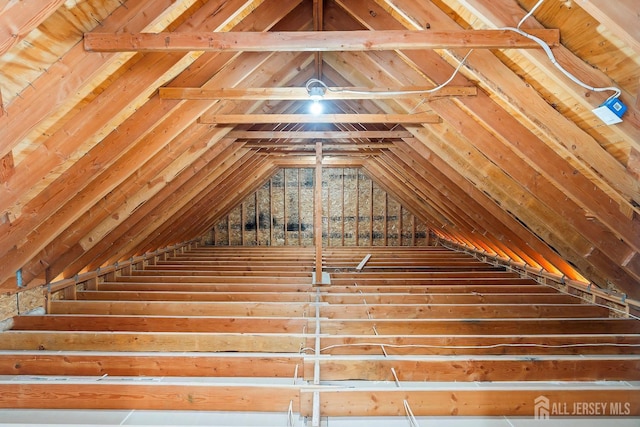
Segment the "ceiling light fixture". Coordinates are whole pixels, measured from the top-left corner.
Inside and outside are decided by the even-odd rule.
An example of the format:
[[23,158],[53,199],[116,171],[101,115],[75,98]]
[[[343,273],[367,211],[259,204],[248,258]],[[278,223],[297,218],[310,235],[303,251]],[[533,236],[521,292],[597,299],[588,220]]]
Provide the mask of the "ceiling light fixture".
[[[312,102],[309,108],[310,113],[314,115],[318,115],[322,114],[323,110],[323,106],[320,101],[322,100],[324,96],[326,91],[326,87],[324,84],[320,85],[317,85],[318,82],[313,79],[306,84],[307,91]],[[315,83],[315,86],[311,86]]]

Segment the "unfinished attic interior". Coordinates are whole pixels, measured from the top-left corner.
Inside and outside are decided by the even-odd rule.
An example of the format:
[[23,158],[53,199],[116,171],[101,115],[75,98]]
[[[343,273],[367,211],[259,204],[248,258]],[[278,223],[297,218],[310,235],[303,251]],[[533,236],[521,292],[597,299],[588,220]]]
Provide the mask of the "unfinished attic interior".
[[535,419],[549,418],[550,425],[637,426],[640,416],[640,6],[636,0],[4,0],[0,10],[0,424],[287,426],[411,426],[442,425],[529,426]]

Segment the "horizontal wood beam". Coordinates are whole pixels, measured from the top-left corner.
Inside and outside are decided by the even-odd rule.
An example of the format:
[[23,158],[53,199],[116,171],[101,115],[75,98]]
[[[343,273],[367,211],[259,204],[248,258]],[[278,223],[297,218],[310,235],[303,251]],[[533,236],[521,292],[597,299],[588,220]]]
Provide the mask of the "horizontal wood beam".
[[291,400],[298,408],[299,396],[299,387],[273,384],[253,384],[239,385],[194,383],[186,385],[165,383],[145,384],[133,380],[128,382],[109,383],[105,382],[80,382],[60,384],[41,382],[0,383],[0,393],[3,397],[0,401],[0,408],[69,409],[105,409],[174,410],[243,411],[280,412],[286,414]]
[[427,113],[418,113],[414,114],[323,114],[319,115],[305,114],[223,114],[203,115],[198,121],[203,124],[266,124],[289,123],[375,123],[408,124],[436,124],[442,121],[438,115]]
[[[453,387],[437,390],[418,390],[412,389],[394,390],[390,389],[368,390],[346,389],[320,392],[320,413],[324,416],[406,416],[405,399],[416,416],[517,416],[534,417],[535,400],[540,396],[545,396],[551,402],[565,404],[570,416],[575,405],[604,403],[609,410],[620,408],[623,413],[613,415],[640,416],[640,390],[627,387],[578,386],[574,388],[564,387],[560,389],[542,385],[526,389],[480,387],[471,389]],[[312,390],[301,390],[301,415],[311,416],[313,394]]]
[[[491,334],[502,335],[571,334],[640,334],[640,324],[632,319],[595,318],[577,319],[558,319],[514,318],[507,321],[500,319],[476,319],[472,322],[465,319],[320,319],[322,334],[353,335],[375,335],[376,330],[381,335],[485,335]],[[301,333],[305,331],[312,333],[315,329],[315,320],[306,318],[249,317],[197,316],[160,316],[146,317],[138,316],[76,315],[16,316],[12,330],[70,331],[177,332],[246,333]]]
[[[334,356],[320,359],[322,381],[364,380],[369,381],[394,381],[391,368],[395,369],[398,380],[403,381],[548,381],[640,380],[640,356],[629,356],[591,357],[587,355],[557,357],[543,356],[527,359],[505,356],[480,356],[469,359],[463,359],[405,356],[390,359],[364,355],[358,358]],[[49,375],[53,372],[63,372],[68,376],[156,376],[200,377],[204,370],[210,377],[258,377],[293,378],[298,366],[300,378],[313,379],[313,365],[301,355],[254,355],[245,353],[233,354],[173,354],[162,352],[151,354],[103,353],[99,355],[40,352],[0,353],[0,375]],[[457,369],[450,369],[453,363]]]
[[[384,149],[389,149],[394,147],[393,143],[362,143],[357,144],[352,141],[341,144],[323,144],[323,148],[329,150],[324,153],[331,155],[341,154],[346,155],[353,154],[357,154],[364,150],[366,154],[380,153]],[[279,143],[268,143],[255,142],[244,145],[247,148],[268,150],[267,152],[277,153],[284,150],[288,153],[295,152],[295,154],[306,154],[313,150],[314,144]]]
[[[320,369],[323,381],[365,380],[370,381],[394,381],[393,368],[399,381],[423,382],[430,381],[455,381],[459,382],[478,381],[577,381],[617,380],[621,381],[640,380],[640,356],[613,356],[609,357],[580,355],[574,357],[566,356],[559,358],[552,356],[540,356],[533,358],[511,357],[502,355],[498,357],[477,356],[473,358],[431,357],[423,359],[407,356],[397,356],[392,359],[362,356],[358,359],[335,356],[320,360]],[[313,378],[312,364],[305,364],[305,379]]]
[[[320,348],[322,355],[416,355],[456,355],[460,356],[473,355],[529,355],[533,353],[549,355],[602,354],[604,355],[625,354],[640,355],[640,334],[565,334],[553,335],[519,335],[515,337],[508,335],[456,335],[452,336],[418,335],[365,336],[349,335],[333,335],[321,338]],[[306,348],[310,349],[314,347],[314,338],[307,338]]]
[[117,316],[101,315],[50,315],[44,316],[15,316],[12,331],[26,330],[55,331],[98,331],[143,332],[199,332],[222,333],[303,333],[308,326],[308,320],[303,318],[281,318],[253,316],[249,317],[199,316],[154,316],[150,317],[121,315]]
[[353,318],[364,318],[393,319],[403,318],[407,319],[420,318],[427,318],[442,319],[455,317],[460,318],[526,318],[549,317],[553,318],[576,317],[582,318],[587,317],[606,317],[608,313],[608,308],[584,304],[528,304],[407,304],[403,305],[369,304],[350,305],[346,304],[334,306],[322,306],[320,311],[322,316],[334,319]]
[[246,352],[271,353],[298,353],[305,345],[305,335],[289,333],[284,334],[270,333],[263,334],[255,333],[213,333],[195,332],[191,333],[175,332],[150,332],[64,331],[9,331],[3,333],[0,350],[28,350],[129,352],[133,350],[144,352]]
[[[332,304],[361,304],[364,300],[368,304],[478,304],[482,303],[517,304],[531,304],[552,303],[577,304],[581,300],[574,296],[557,293],[495,293],[486,295],[466,293],[425,293],[419,294],[413,293],[389,293],[381,294],[360,292],[356,293],[320,293],[320,301]],[[224,301],[247,302],[312,302],[312,295],[298,292],[244,292],[240,291],[224,292],[187,292],[173,291],[169,292],[151,291],[77,291],[76,298],[81,300],[150,301]]]
[[[310,95],[305,87],[278,87],[256,88],[230,88],[208,89],[181,87],[163,87],[158,89],[160,98],[165,99],[213,100],[220,99],[245,100],[310,100]],[[323,100],[356,99],[422,98],[426,99],[456,96],[472,96],[477,95],[477,86],[446,86],[434,92],[427,92],[434,88],[414,87],[389,88],[343,87],[331,87],[324,92]]]
[[360,138],[367,139],[390,139],[409,138],[413,135],[407,131],[231,131],[226,137],[241,139],[308,139],[312,140],[343,139],[356,139]]
[[134,354],[126,353],[76,354],[40,351],[34,352],[4,353],[0,354],[0,375],[50,375],[55,372],[64,372],[65,375],[94,376],[100,377],[106,374],[113,376],[161,376],[200,377],[204,375],[211,377],[276,377],[293,378],[298,365],[302,377],[303,355],[284,355],[220,354],[210,354],[204,355],[200,353],[180,354],[163,352]]
[[[180,32],[152,33],[84,33],[84,49],[93,52],[136,52],[245,51],[263,52],[284,51],[354,51],[480,48],[494,49],[509,48],[541,48],[537,43],[512,31],[502,30],[475,30],[427,31],[394,30],[378,31],[359,30],[355,31],[325,31],[321,32],[309,31],[281,32],[198,32],[194,33]],[[555,46],[559,44],[559,30],[555,29],[529,30],[550,45]]]
[[50,314],[100,314],[123,315],[156,315],[175,316],[179,315],[200,316],[208,316],[214,313],[218,316],[248,316],[271,317],[303,317],[305,313],[309,315],[311,310],[307,304],[301,303],[292,303],[256,302],[252,303],[242,302],[181,302],[143,301],[63,301],[51,301],[50,306]]
[[186,283],[141,281],[124,283],[116,282],[109,282],[99,283],[98,289],[108,291],[163,291],[168,292],[172,291],[195,292],[233,292],[237,291],[252,292],[307,292],[312,291],[312,287],[311,282],[307,285],[296,283],[289,284],[267,283],[247,283],[243,284],[237,283]]

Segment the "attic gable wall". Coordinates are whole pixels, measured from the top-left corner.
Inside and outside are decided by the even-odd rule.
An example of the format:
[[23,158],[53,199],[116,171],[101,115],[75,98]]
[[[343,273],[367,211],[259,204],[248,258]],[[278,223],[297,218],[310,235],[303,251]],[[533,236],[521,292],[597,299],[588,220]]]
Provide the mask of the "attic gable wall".
[[[423,246],[429,243],[428,229],[425,223],[398,202],[360,169],[352,168],[325,168],[323,172],[322,193],[323,214],[323,247],[348,246]],[[215,223],[206,240],[207,244],[219,246],[314,246],[314,241],[313,168],[288,168],[279,170],[261,187]]]

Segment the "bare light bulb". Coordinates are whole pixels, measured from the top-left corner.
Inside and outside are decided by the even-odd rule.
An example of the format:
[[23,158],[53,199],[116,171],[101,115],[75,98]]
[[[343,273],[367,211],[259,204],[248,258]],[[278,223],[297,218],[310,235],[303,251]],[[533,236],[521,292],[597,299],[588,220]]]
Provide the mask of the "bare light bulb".
[[319,100],[314,100],[311,104],[309,108],[310,113],[314,115],[318,115],[322,114],[323,110],[323,106]]

